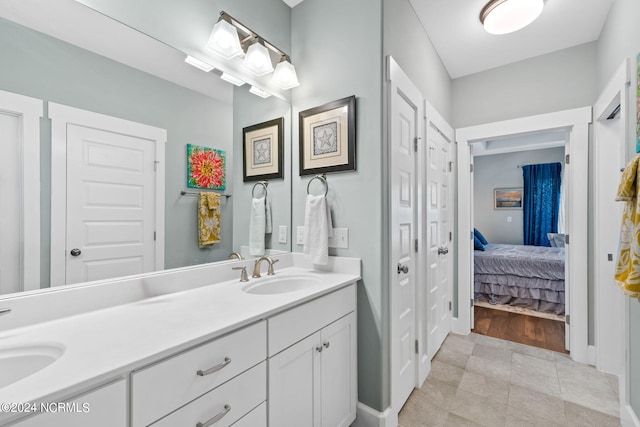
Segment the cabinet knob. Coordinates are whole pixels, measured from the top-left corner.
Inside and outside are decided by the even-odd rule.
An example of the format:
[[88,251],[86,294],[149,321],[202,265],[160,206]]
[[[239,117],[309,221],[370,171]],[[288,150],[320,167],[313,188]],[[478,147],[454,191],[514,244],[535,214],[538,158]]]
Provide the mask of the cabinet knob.
[[323,343],[324,348],[329,348],[330,344],[330,343],[331,342],[327,341]]
[[317,352],[322,352],[323,348],[322,346],[317,346],[316,349]]

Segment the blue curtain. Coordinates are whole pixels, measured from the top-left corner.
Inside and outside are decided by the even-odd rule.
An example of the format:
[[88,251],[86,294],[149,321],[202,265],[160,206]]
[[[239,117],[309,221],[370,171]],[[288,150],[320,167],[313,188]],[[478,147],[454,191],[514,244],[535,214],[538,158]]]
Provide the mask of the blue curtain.
[[560,202],[561,176],[562,167],[560,163],[549,163],[523,166],[524,188],[523,214],[524,218],[524,245],[551,246],[546,234],[557,232],[558,219]]

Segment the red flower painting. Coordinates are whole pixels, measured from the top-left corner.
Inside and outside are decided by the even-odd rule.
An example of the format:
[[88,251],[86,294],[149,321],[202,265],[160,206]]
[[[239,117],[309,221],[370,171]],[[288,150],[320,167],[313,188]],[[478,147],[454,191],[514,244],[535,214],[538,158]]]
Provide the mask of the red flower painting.
[[221,190],[225,190],[226,183],[225,174],[225,151],[188,144],[187,149],[188,163],[187,167],[188,171],[188,187],[193,188],[203,188]]

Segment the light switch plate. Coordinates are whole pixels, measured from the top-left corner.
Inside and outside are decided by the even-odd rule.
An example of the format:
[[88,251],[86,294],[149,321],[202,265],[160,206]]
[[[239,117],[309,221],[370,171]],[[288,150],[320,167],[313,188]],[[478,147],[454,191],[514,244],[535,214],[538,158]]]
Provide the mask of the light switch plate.
[[303,245],[304,233],[304,226],[297,226],[296,233],[296,241],[297,245]]
[[336,248],[348,248],[348,228],[333,228],[333,236],[329,238],[329,247]]
[[285,225],[280,225],[279,228],[279,243],[286,244],[287,242],[287,228],[289,228]]

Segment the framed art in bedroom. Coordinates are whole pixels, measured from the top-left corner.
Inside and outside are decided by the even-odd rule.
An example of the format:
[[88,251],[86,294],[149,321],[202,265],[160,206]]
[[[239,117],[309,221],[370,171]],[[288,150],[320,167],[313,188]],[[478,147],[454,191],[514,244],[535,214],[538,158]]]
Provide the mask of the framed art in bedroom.
[[299,147],[300,175],[308,175],[339,171],[356,170],[356,145],[355,116],[356,100],[355,96],[351,96],[303,111],[299,113]]
[[503,210],[522,209],[523,195],[523,188],[501,188],[497,189],[494,189],[494,210]]
[[243,128],[243,182],[255,181],[278,178],[283,178],[284,138],[283,130],[284,122],[284,117],[276,119]]

